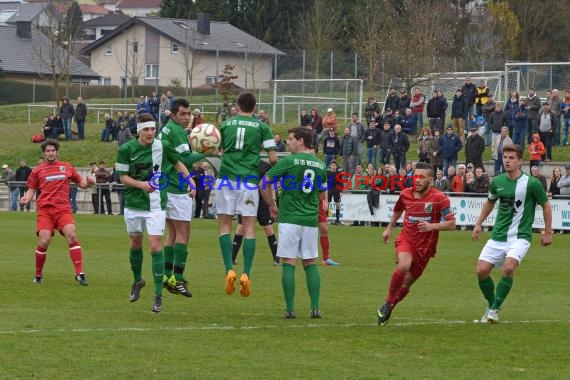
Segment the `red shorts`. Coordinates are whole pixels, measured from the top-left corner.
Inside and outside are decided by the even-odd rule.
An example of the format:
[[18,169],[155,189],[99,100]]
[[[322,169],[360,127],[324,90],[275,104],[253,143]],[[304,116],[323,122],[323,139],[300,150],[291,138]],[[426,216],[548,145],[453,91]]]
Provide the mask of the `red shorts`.
[[61,234],[64,226],[71,224],[76,224],[72,213],[65,211],[55,210],[52,208],[48,209],[41,209],[37,211],[37,218],[36,235],[38,235],[40,230],[49,230],[53,236],[54,230],[58,230]]
[[410,253],[412,256],[412,262],[411,266],[409,270],[411,275],[417,280],[422,274],[428,263],[433,255],[426,252],[421,252],[421,247],[420,249],[412,243],[405,240],[397,238],[395,244],[395,250],[396,254],[405,252],[406,253]]

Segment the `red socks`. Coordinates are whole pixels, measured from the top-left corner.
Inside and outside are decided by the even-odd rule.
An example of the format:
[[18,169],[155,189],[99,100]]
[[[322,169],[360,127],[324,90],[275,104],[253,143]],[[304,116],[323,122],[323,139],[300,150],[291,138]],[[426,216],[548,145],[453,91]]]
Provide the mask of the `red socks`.
[[46,260],[47,248],[44,248],[38,245],[36,249],[35,257],[35,261],[36,269],[35,276],[41,277],[43,272],[43,268]]
[[325,260],[329,259],[329,241],[328,236],[321,236],[320,238],[320,242],[322,249],[323,256],[323,260]]
[[388,296],[386,300],[393,306],[397,303],[396,298],[397,293],[401,290],[405,277],[405,273],[401,272],[398,268],[393,273],[390,283]]
[[75,268],[75,273],[78,274],[83,272],[82,267],[82,252],[81,247],[78,242],[74,242],[70,244],[69,245],[69,251],[70,257]]

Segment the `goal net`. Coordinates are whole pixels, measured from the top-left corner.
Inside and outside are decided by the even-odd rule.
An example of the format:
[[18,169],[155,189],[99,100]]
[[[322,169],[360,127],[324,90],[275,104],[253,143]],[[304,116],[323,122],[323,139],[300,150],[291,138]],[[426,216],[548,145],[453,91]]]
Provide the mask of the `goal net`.
[[[452,101],[457,89],[463,86],[467,77],[471,78],[472,83],[478,86],[479,82],[483,80],[496,101],[503,101],[507,98],[507,94],[511,89],[515,89],[520,78],[520,73],[514,69],[512,72],[498,71],[466,72],[432,73],[423,77],[415,78],[412,87],[421,87],[427,99],[431,98],[431,93],[435,90],[442,91],[444,96],[449,102]],[[390,81],[390,88],[406,88],[406,83],[402,80],[397,78]]]
[[520,73],[520,79],[515,87],[510,90],[516,90],[525,97],[529,89],[534,89],[539,97],[544,97],[546,91],[556,88],[560,90],[562,97],[564,91],[570,88],[570,62],[557,62],[543,63],[521,62],[507,62],[505,65],[505,74],[515,72]]
[[320,115],[324,115],[328,108],[333,108],[339,121],[348,121],[354,112],[362,115],[363,93],[363,81],[358,79],[289,79],[287,80],[278,80],[264,81],[258,96],[258,109],[264,109],[273,123],[298,123],[300,119],[300,111],[306,109],[309,114],[312,108],[316,109]]

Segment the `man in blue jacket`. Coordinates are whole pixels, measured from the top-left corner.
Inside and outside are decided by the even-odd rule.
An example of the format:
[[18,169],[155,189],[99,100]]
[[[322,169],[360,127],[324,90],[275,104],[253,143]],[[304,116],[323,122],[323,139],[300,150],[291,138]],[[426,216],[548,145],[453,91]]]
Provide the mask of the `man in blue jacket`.
[[455,167],[457,162],[457,156],[462,147],[462,144],[460,139],[457,135],[453,133],[453,127],[449,124],[446,131],[446,134],[442,135],[439,140],[439,153],[443,159],[444,173],[446,173],[449,166]]

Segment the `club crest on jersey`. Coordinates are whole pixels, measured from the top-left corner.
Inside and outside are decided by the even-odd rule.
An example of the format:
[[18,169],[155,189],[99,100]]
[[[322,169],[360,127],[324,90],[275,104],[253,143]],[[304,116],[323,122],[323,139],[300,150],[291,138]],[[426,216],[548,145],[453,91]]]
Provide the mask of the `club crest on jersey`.
[[60,172],[64,172],[62,173],[66,172],[66,167],[64,166],[59,166],[59,168]]
[[429,213],[433,211],[433,203],[431,202],[427,202],[429,203],[425,203],[424,207],[424,211],[428,213]]

